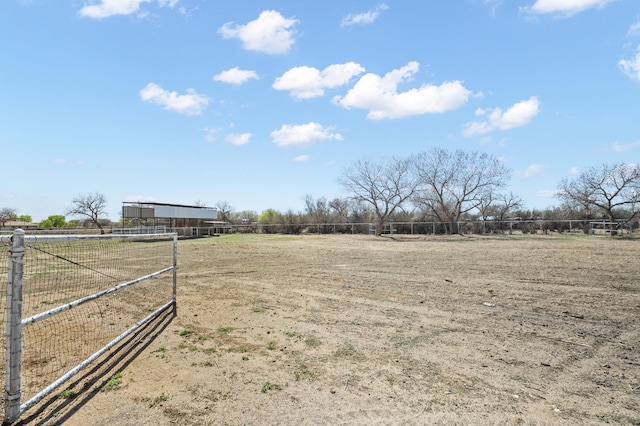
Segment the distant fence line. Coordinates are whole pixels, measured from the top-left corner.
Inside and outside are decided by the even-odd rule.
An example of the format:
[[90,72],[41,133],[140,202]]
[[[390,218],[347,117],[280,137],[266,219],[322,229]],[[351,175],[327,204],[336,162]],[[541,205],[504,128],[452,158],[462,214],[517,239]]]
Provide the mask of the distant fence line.
[[[628,222],[617,222],[586,220],[522,220],[518,221],[462,221],[455,223],[455,232],[459,234],[510,233],[520,233],[529,234],[555,232],[564,233],[609,234],[614,235],[634,232],[640,225],[638,221]],[[345,222],[345,223],[259,224],[233,225],[228,232],[248,233],[321,234],[374,234],[376,225],[368,222],[353,223]],[[411,222],[393,222],[385,223],[381,233],[386,235],[391,234],[414,235],[435,235],[447,233],[445,225],[440,222],[413,221]]]
[[[302,234],[374,234],[376,225],[370,222],[286,223],[262,223],[255,222],[247,224],[224,223],[224,225],[183,227],[156,226],[132,227],[127,228],[115,226],[105,227],[103,231],[108,234],[148,234],[172,232],[183,238],[194,238],[233,233]],[[463,234],[509,233],[520,233],[529,234],[555,232],[562,233],[608,234],[612,235],[631,234],[640,228],[640,218],[629,221],[616,221],[580,219],[549,220],[544,219],[532,219],[528,220],[509,220],[503,221],[485,220],[472,220],[455,222],[454,233]],[[384,224],[382,234],[425,235],[447,234],[446,225],[435,221],[392,221]],[[97,228],[64,228],[60,229],[27,231],[27,234],[33,233],[44,234],[53,233],[57,235],[65,234],[92,233],[97,234],[102,231]]]

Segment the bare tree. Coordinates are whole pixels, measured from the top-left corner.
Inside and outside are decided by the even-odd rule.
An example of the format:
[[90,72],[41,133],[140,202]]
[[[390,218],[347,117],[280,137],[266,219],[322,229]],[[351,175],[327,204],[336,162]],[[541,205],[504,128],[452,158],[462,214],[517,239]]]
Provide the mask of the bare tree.
[[488,191],[479,198],[477,209],[482,220],[486,222],[490,216],[495,216],[496,211],[495,202],[495,198],[496,196],[493,191]]
[[316,199],[310,194],[306,194],[303,198],[305,205],[305,212],[315,225],[318,233],[321,233],[320,226],[322,224],[327,224],[330,220],[330,215],[331,208],[329,203],[325,197],[323,197]]
[[17,217],[17,213],[15,209],[11,208],[0,208],[0,227],[4,227],[4,226],[6,222],[16,218]]
[[497,159],[485,153],[458,151],[452,152],[439,147],[420,154],[416,157],[416,168],[419,181],[419,188],[413,201],[434,215],[443,225],[447,233],[454,233],[458,232],[456,225],[464,214],[480,207],[488,194],[500,188],[504,187],[510,175],[510,171]]
[[590,211],[594,209],[601,210],[612,222],[616,217],[616,209],[627,209],[632,217],[626,219],[632,220],[639,212],[638,208],[640,204],[640,166],[633,164],[620,163],[611,166],[604,164],[599,168],[591,167],[572,180],[565,178],[560,182],[557,197],[569,205],[579,206],[585,211]]
[[489,217],[493,217],[494,220],[501,222],[505,221],[508,215],[522,208],[523,206],[523,200],[512,192],[506,193],[499,193],[497,194],[492,191],[489,191],[481,197],[477,208],[483,220],[487,221]]
[[230,203],[226,201],[219,201],[216,205],[218,212],[219,219],[225,222],[231,221],[230,220],[230,215],[233,210],[234,210]]
[[496,198],[494,205],[494,216],[498,221],[503,222],[506,220],[508,215],[518,210],[523,208],[524,204],[521,198],[511,192],[507,194],[499,194]]
[[79,216],[87,218],[100,229],[102,235],[105,233],[100,221],[100,217],[106,214],[106,206],[107,202],[106,198],[103,194],[96,192],[97,193],[81,194],[72,200],[72,207],[69,208],[66,214],[72,216]]
[[347,222],[349,216],[350,200],[346,199],[339,198],[335,198],[329,202],[329,206],[331,210],[335,222]]
[[349,217],[351,222],[357,223],[361,223],[369,221],[375,215],[370,204],[363,201],[361,201],[350,199],[349,202]]
[[350,194],[351,198],[357,202],[363,202],[371,205],[377,221],[376,236],[380,236],[385,222],[399,207],[413,196],[416,189],[416,181],[413,174],[413,162],[411,158],[393,158],[387,162],[367,159],[357,161],[348,169],[344,171],[338,181]]

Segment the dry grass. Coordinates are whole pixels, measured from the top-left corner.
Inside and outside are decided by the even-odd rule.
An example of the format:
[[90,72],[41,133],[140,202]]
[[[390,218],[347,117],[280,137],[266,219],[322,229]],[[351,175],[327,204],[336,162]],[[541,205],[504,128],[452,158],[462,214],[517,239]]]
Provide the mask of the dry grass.
[[393,239],[362,236],[262,236],[248,235],[185,241],[179,244],[179,315],[124,369],[120,386],[73,407],[77,397],[57,408],[68,424],[154,424],[537,424],[640,424],[640,272],[638,240],[578,236],[410,237]]

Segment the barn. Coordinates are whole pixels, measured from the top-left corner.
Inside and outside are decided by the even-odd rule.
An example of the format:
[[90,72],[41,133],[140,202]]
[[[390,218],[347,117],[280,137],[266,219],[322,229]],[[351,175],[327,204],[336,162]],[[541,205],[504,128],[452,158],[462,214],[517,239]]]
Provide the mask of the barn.
[[138,232],[156,232],[161,231],[176,232],[181,236],[194,237],[209,236],[221,233],[225,229],[221,223],[217,221],[218,213],[216,207],[195,206],[150,202],[123,202],[122,213],[123,228],[132,229]]

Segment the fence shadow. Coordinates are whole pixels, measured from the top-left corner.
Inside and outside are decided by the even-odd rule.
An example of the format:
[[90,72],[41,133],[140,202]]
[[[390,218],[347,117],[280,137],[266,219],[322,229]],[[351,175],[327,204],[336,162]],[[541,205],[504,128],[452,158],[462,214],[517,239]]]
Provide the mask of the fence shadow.
[[73,389],[78,391],[77,395],[71,398],[63,399],[59,398],[60,392],[52,394],[27,412],[30,416],[18,419],[13,425],[18,426],[25,426],[31,424],[61,425],[70,419],[100,392],[115,373],[122,371],[127,367],[145,350],[153,343],[157,336],[163,332],[176,316],[176,310],[170,307],[166,311],[147,323],[111,351],[100,361],[83,374],[77,377],[65,386],[61,386],[60,391],[64,389]]

